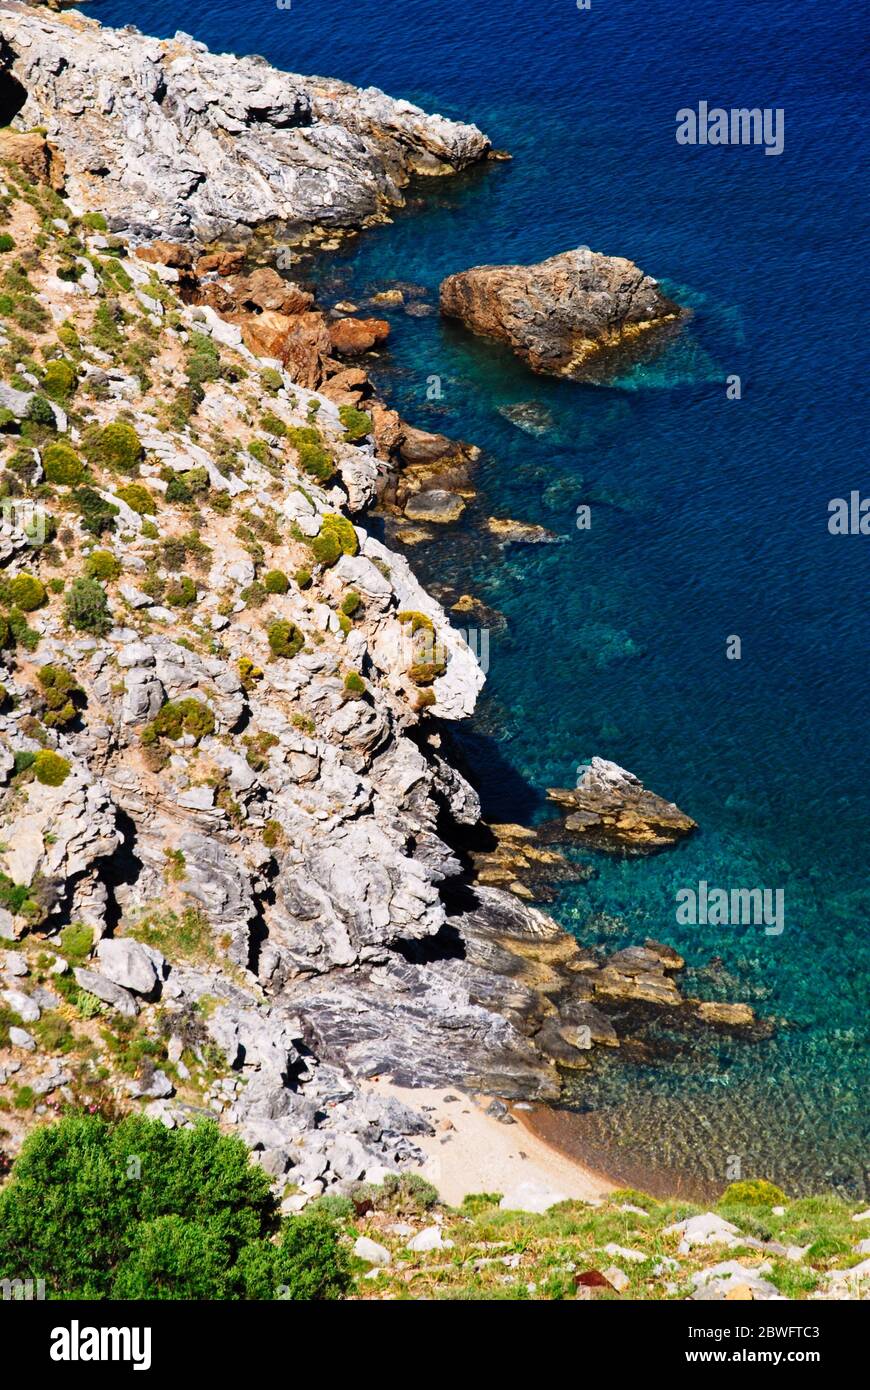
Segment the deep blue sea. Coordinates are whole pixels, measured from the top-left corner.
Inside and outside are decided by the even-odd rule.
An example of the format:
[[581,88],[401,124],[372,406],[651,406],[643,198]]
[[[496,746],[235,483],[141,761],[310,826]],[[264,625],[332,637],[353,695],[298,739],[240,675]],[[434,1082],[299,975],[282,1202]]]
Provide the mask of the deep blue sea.
[[[572,1083],[579,1135],[625,1177],[649,1168],[716,1186],[735,1174],[767,1176],[793,1192],[832,1189],[866,1197],[868,926],[868,537],[828,534],[828,500],[870,490],[863,446],[867,423],[862,365],[866,186],[860,159],[867,96],[861,85],[862,13],[847,0],[832,3],[597,0],[584,12],[571,0],[435,5],[418,0],[297,0],[286,10],[266,0],[109,0],[88,7],[99,20],[166,36],[181,26],[216,49],[260,53],[279,66],[378,86],[444,114],[476,121],[514,160],[425,185],[391,226],[369,232],[316,273],[324,302],[363,297],[400,279],[428,288],[431,304],[443,275],[479,262],[533,261],[580,244],[634,259],[696,313],[666,357],[603,388],[536,378],[506,352],[439,321],[393,311],[391,348],[373,375],[409,420],[482,446],[477,500],[444,540],[412,550],[421,576],[472,593],[506,615],[507,629],[491,638],[489,682],[465,744],[491,819],[540,819],[546,786],[573,784],[578,765],[596,753],[622,763],[697,819],[701,832],[677,851],[651,860],[596,860],[596,877],[563,893],[552,911],[584,941],[611,949],[656,935],[683,950],[698,995],[746,1000],[782,1021],[772,1042],[677,1041],[667,1064],[628,1067],[617,1059]],[[786,146],[777,158],[756,147],[680,147],[675,140],[675,112],[705,99],[710,105],[783,108]],[[757,927],[678,926],[674,892],[703,880],[714,886],[784,889],[785,929],[776,937]],[[562,545],[500,549],[481,537],[479,522],[488,513],[538,522],[569,538]],[[551,412],[552,428],[533,437],[501,415],[498,407],[533,400]],[[576,529],[576,508],[591,505],[591,530]],[[740,375],[742,399],[727,399],[725,378]],[[726,659],[728,637],[741,637],[741,660]],[[441,377],[441,400],[426,398],[431,376]]]

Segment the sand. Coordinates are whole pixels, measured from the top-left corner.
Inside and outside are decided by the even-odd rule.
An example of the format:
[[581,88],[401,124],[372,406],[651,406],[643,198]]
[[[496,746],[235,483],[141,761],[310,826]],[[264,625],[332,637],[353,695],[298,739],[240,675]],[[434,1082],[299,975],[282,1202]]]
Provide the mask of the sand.
[[485,1113],[491,1098],[454,1089],[401,1088],[386,1079],[378,1078],[367,1084],[382,1094],[391,1094],[425,1115],[436,1130],[434,1137],[415,1137],[414,1141],[427,1155],[426,1165],[418,1171],[435,1185],[446,1204],[459,1205],[466,1194],[481,1192],[501,1192],[516,1209],[542,1210],[556,1201],[569,1198],[593,1201],[602,1199],[617,1186],[604,1176],[559,1153],[523,1125],[524,1111],[510,1108],[517,1122],[511,1125]]

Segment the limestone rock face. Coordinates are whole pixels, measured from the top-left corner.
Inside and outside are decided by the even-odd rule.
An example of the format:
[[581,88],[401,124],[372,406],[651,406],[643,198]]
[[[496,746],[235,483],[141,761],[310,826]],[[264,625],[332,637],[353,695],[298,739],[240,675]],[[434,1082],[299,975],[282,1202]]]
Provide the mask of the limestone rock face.
[[486,155],[490,143],[476,127],[446,120],[375,89],[277,71],[260,58],[215,54],[183,33],[167,40],[145,37],[132,28],[111,30],[81,16],[11,6],[0,13],[1,63],[25,89],[27,100],[15,121],[22,131],[43,127],[65,163],[67,189],[74,202],[103,211],[114,230],[127,230],[144,239],[209,241],[248,234],[263,223],[298,231],[309,227],[356,227],[382,217],[388,208],[402,203],[401,189],[412,173],[435,174],[462,168]]
[[621,358],[642,347],[655,331],[676,325],[684,311],[662,294],[655,282],[628,259],[603,255],[581,248],[559,254],[535,265],[484,265],[451,275],[440,284],[441,314],[459,320],[474,333],[506,343],[536,372],[579,379],[609,376]]
[[568,811],[565,827],[596,848],[630,854],[645,854],[670,847],[696,829],[696,823],[676,806],[646,789],[637,777],[610,761],[594,756],[577,786],[570,789],[548,789],[548,797]]

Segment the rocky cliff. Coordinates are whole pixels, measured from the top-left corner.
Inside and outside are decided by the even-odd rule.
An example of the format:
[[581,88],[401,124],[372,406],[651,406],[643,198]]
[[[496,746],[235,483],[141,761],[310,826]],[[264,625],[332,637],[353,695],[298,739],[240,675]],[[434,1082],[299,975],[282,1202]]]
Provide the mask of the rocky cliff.
[[59,15],[12,2],[0,4],[0,74],[6,107],[20,129],[44,128],[65,162],[67,192],[74,206],[100,208],[113,228],[149,237],[195,238],[201,242],[248,235],[266,225],[286,236],[321,228],[355,228],[381,219],[403,200],[401,190],[412,174],[437,175],[459,169],[485,156],[490,144],[478,128],[429,115],[407,101],[396,101],[375,88],[360,89],[336,80],[279,72],[260,58],[216,54],[181,32],[168,41],[145,37],[133,28],[111,31],[75,12]]
[[[142,225],[187,236],[238,229],[240,187],[248,216],[324,221],[376,211],[413,166],[456,167],[484,148],[483,137],[374,94],[274,73],[263,64],[214,58],[186,39],[163,43],[2,5],[3,59],[28,87],[18,124],[39,114],[50,134],[7,135],[0,191],[0,488],[0,680],[0,1084],[16,1087],[21,1117],[70,1099],[100,1107],[143,1105],[173,1126],[204,1111],[239,1129],[296,1208],[327,1186],[414,1161],[424,1118],[362,1086],[379,1072],[416,1084],[463,1084],[509,1096],[557,1097],[560,1065],[583,1067],[596,1046],[613,1046],[660,1014],[691,1028],[703,1015],[673,984],[682,962],[653,942],[605,962],[515,895],[475,881],[457,845],[481,815],[476,793],[442,754],[444,727],[471,712],[484,678],[469,649],[401,556],[390,552],[362,523],[378,486],[377,403],[361,410],[361,382],[329,354],[342,346],[263,357],[262,318],[285,317],[284,344],[304,318],[317,347],[324,324],[301,288],[234,259],[141,240]],[[165,160],[177,174],[180,131],[203,159],[217,142],[207,177],[164,183]],[[279,158],[287,162],[261,184],[220,162]],[[395,420],[394,439],[416,456],[428,438]],[[265,127],[248,142],[227,90]],[[136,234],[121,238],[87,201]],[[715,1026],[756,1027],[750,1011]],[[352,178],[341,151],[361,156]]]

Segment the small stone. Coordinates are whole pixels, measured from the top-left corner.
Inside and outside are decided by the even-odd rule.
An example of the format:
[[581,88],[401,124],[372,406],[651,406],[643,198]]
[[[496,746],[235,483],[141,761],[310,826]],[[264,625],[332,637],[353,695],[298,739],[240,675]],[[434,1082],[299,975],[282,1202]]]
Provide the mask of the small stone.
[[424,1229],[408,1241],[408,1248],[416,1252],[425,1252],[453,1248],[453,1241],[443,1239],[441,1229],[437,1226],[431,1226]]
[[359,1236],[355,1242],[353,1252],[355,1256],[373,1265],[384,1266],[390,1264],[391,1256],[389,1250],[384,1246],[365,1236]]
[[0,995],[11,1009],[26,1023],[37,1022],[42,1014],[38,1004],[26,994],[17,990],[8,989],[0,992]]
[[619,1293],[624,1292],[630,1285],[630,1279],[624,1272],[616,1266],[610,1266],[603,1272],[604,1277],[613,1288]]

